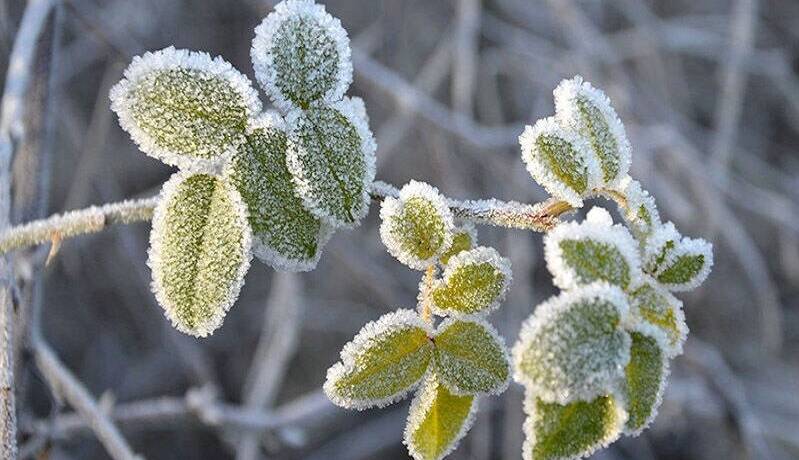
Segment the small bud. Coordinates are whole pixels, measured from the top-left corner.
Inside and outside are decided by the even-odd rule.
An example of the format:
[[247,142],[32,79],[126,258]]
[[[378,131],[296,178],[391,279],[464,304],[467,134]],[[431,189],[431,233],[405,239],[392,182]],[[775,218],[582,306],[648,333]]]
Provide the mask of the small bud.
[[477,229],[472,223],[465,222],[453,229],[453,235],[452,242],[448,250],[440,256],[439,260],[442,265],[446,266],[449,262],[450,258],[460,253],[471,249],[477,246]]
[[434,312],[442,316],[449,315],[457,316],[487,313],[497,308],[504,297],[512,278],[509,260],[499,255],[493,248],[485,247],[479,247],[471,250],[462,252],[451,259],[444,273],[443,279],[437,282],[431,293]]
[[381,238],[389,253],[406,265],[413,269],[422,270],[435,263],[440,255],[450,247],[452,241],[453,219],[445,198],[439,194],[436,188],[421,182],[411,181],[403,187],[398,198],[386,197],[381,206],[380,216],[382,220],[380,231]]
[[642,240],[650,234],[655,229],[661,226],[660,216],[654,198],[645,190],[643,190],[639,182],[628,176],[621,180],[618,190],[627,199],[627,205],[623,212],[623,217],[630,227],[636,237]]

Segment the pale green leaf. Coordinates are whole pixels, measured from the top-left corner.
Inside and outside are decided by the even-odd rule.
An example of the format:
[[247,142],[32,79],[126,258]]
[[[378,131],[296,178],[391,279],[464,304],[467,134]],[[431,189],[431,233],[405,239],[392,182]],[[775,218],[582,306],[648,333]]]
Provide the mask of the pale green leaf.
[[436,371],[441,382],[453,393],[461,395],[484,393],[499,394],[506,388],[509,376],[509,362],[506,349],[502,340],[490,324],[482,320],[474,319],[462,320],[448,319],[440,325],[435,338]]
[[411,181],[403,187],[398,198],[388,197],[382,201],[380,213],[381,221],[380,232],[381,238],[388,251],[401,262],[415,269],[422,270],[435,263],[439,255],[449,248],[452,241],[453,219],[445,198],[439,194],[436,188],[421,182]]
[[528,460],[555,460],[584,458],[619,438],[627,416],[621,404],[612,396],[600,396],[590,401],[576,401],[563,405],[544,401],[529,391],[525,403],[525,410],[528,416],[524,424],[526,439],[523,450],[523,459]]
[[426,373],[433,354],[433,342],[430,337],[432,334],[425,322],[414,312],[409,310],[398,310],[382,317],[377,321],[366,324],[351,342],[346,345],[341,353],[341,361],[328,370],[324,391],[333,402],[341,407],[362,409],[375,406],[382,407],[400,399],[415,387]]
[[269,113],[252,122],[247,134],[245,143],[241,145],[226,167],[225,174],[237,188],[248,208],[248,219],[253,232],[253,253],[261,260],[278,270],[305,271],[313,269],[318,261],[323,246],[331,233],[331,229],[307,211],[295,193],[291,175],[286,166],[287,137],[284,122],[277,114]]
[[565,292],[539,305],[532,316],[523,324],[519,339],[513,350],[515,371],[514,378],[535,392],[537,396],[548,402],[566,403],[577,400],[590,400],[611,390],[614,383],[621,378],[623,369],[629,359],[630,337],[622,328],[628,313],[627,296],[618,288],[601,282]]
[[484,247],[479,247],[458,254],[451,259],[444,273],[443,279],[438,282],[431,292],[434,312],[442,316],[447,315],[459,316],[480,313],[486,313],[496,308],[504,297],[511,280],[510,260],[500,256],[494,248]]
[[579,223],[575,222],[562,223],[546,235],[544,242],[547,265],[554,278],[555,284],[563,289],[567,289],[599,281],[607,282],[625,289],[640,276],[640,261],[638,247],[633,237],[625,227],[612,224],[610,217],[604,209],[594,207],[585,221]]
[[164,185],[159,203],[154,212],[150,242],[151,246],[148,263],[152,271],[154,292],[166,315],[179,331],[196,336],[207,336],[220,326],[226,313],[237,297],[250,261],[251,232],[246,219],[245,206],[235,188],[223,179],[206,174],[177,173]]
[[412,457],[416,460],[440,460],[452,452],[471,427],[477,408],[478,401],[476,396],[468,395],[460,396],[453,394],[443,385],[439,382],[433,372],[425,381],[411,405],[405,430],[404,441]]
[[628,433],[635,434],[639,433],[647,427],[655,417],[665,388],[668,369],[668,364],[665,352],[661,347],[661,343],[657,339],[634,330],[631,334],[632,341],[629,364],[625,367],[625,381],[624,390],[626,402],[626,408],[629,416],[625,429]]
[[519,139],[522,152],[522,157],[532,177],[554,197],[561,199],[576,207],[582,207],[582,197],[595,187],[598,177],[598,164],[586,142],[579,136],[560,127],[554,118],[546,118],[538,121],[533,127],[527,126]]
[[639,182],[628,176],[621,180],[618,190],[625,198],[627,206],[621,210],[624,218],[633,233],[640,240],[646,239],[654,230],[662,225],[657,207],[654,198],[645,190],[641,186]]
[[294,106],[306,109],[315,101],[330,103],[340,100],[352,80],[351,54],[348,37],[339,20],[326,12],[325,7],[310,0],[288,0],[279,3],[257,28],[251,52],[257,79],[276,105],[288,111]]
[[647,323],[663,331],[667,339],[667,345],[665,349],[669,357],[673,357],[682,353],[682,346],[688,332],[682,309],[682,302],[666,291],[658,286],[654,280],[650,280],[635,289],[630,296],[630,303],[632,314],[639,320]]
[[572,79],[562,81],[554,91],[555,103],[557,118],[561,125],[577,133],[588,142],[601,167],[603,186],[614,187],[626,176],[630,165],[631,149],[624,127],[604,92],[583,81],[582,77],[577,76]]
[[317,217],[335,226],[356,226],[367,213],[370,201],[369,188],[374,179],[375,169],[374,153],[376,146],[366,121],[360,114],[359,104],[348,98],[328,106],[314,106],[305,111],[297,110],[288,115],[288,123],[291,128],[287,164],[296,186],[296,190],[308,210]]
[[452,242],[450,246],[439,258],[440,263],[445,266],[447,265],[452,257],[464,251],[467,251],[477,246],[477,231],[473,224],[468,223],[464,223],[454,229],[453,232]]
[[703,239],[693,239],[684,237],[674,249],[668,253],[667,257],[658,267],[655,277],[663,286],[672,291],[684,291],[691,290],[702,284],[709,274],[713,264],[712,245]]
[[169,48],[136,57],[125,72],[125,78],[111,90],[112,109],[118,114],[121,126],[129,132],[142,151],[168,164],[187,168],[210,169],[218,165],[243,142],[248,119],[261,111],[261,105],[248,79],[221,58],[212,59],[209,54]]

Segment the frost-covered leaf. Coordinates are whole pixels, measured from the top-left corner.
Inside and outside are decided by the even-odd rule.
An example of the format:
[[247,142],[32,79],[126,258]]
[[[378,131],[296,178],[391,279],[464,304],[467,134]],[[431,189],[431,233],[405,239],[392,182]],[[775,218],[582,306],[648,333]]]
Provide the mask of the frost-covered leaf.
[[584,82],[579,75],[571,79],[562,81],[554,91],[556,116],[561,125],[585,138],[599,162],[602,174],[602,184],[608,187],[615,187],[626,176],[630,165],[631,149],[624,127],[604,92],[595,88],[588,82]]
[[630,337],[622,328],[627,318],[629,308],[625,294],[617,287],[601,282],[564,292],[539,305],[532,316],[523,324],[518,341],[513,349],[514,369],[514,379],[524,385],[545,401],[563,404],[577,400],[588,401],[611,390],[615,381],[619,379],[629,359]]
[[635,320],[648,323],[662,330],[667,339],[667,344],[664,348],[669,358],[676,356],[682,352],[682,346],[688,334],[688,330],[682,308],[682,302],[665,290],[658,286],[654,280],[649,279],[635,290],[630,294],[630,301],[631,313]]
[[235,188],[225,180],[208,174],[193,174],[182,172],[174,175],[164,184],[159,202],[153,216],[148,265],[152,272],[154,293],[165,314],[179,331],[200,337],[207,336],[220,326],[226,313],[235,301],[250,263],[251,232],[247,222],[245,205]]
[[613,225],[608,212],[601,208],[593,208],[589,213],[587,219],[581,223],[571,222],[561,223],[545,236],[545,256],[548,268],[554,277],[554,283],[563,290],[597,281],[604,281],[625,289],[633,282],[637,281],[640,271],[640,263],[637,243],[627,229],[620,225]]
[[523,159],[532,177],[552,195],[576,207],[582,207],[582,197],[593,189],[599,177],[599,166],[586,141],[576,134],[563,129],[554,118],[550,117],[539,121],[533,126],[527,126],[519,139]]
[[639,239],[643,239],[655,229],[661,226],[660,216],[654,199],[646,190],[642,189],[641,184],[637,181],[628,176],[621,180],[618,190],[626,199],[627,205],[623,211],[623,217],[630,227],[632,231]]
[[433,311],[442,316],[448,315],[459,316],[480,313],[486,313],[498,307],[506,292],[511,280],[510,260],[500,256],[492,247],[478,247],[474,249],[462,252],[452,258],[447,266],[442,280],[438,281],[431,292]]
[[525,411],[528,415],[523,427],[526,437],[523,450],[523,460],[545,460],[576,459],[585,457],[616,440],[620,435],[627,417],[625,410],[615,397],[606,395],[598,397],[590,401],[578,401],[563,405],[543,401],[532,392],[528,392],[525,402]]
[[248,208],[248,218],[253,234],[253,252],[259,259],[278,270],[295,271],[305,271],[314,269],[324,246],[333,230],[307,211],[294,191],[294,185],[286,164],[287,136],[284,121],[275,113],[268,113],[251,122],[245,141],[225,168],[225,175],[236,186]]
[[453,235],[453,219],[445,198],[441,196],[436,188],[421,182],[411,181],[403,187],[398,198],[387,197],[382,203],[380,214],[381,220],[380,233],[382,241],[390,253],[401,262],[414,269],[422,270],[435,263],[439,256],[451,246]]
[[473,423],[478,404],[478,397],[471,395],[460,396],[453,394],[443,385],[438,380],[435,373],[431,373],[425,380],[418,392],[411,405],[404,435],[404,442],[408,448],[410,455],[416,460],[439,460],[450,454],[468,431]]
[[460,253],[471,249],[477,246],[477,230],[473,224],[465,222],[455,228],[452,232],[452,242],[449,247],[439,258],[440,263],[446,266],[449,262],[450,258]]
[[436,370],[440,380],[449,390],[458,395],[476,394],[481,393],[500,394],[507,386],[509,375],[509,360],[504,342],[491,325],[483,320],[475,319],[448,319],[439,326],[435,339]]
[[658,272],[680,241],[681,236],[672,222],[668,222],[656,228],[646,240],[643,249],[643,260],[642,267],[644,271],[650,274],[654,274]]
[[625,369],[624,395],[628,414],[625,431],[630,434],[637,434],[644,430],[656,416],[666,384],[668,372],[668,360],[662,346],[665,338],[660,330],[653,330],[649,334],[637,331],[631,331],[632,342],[629,362]]
[[243,142],[248,119],[261,111],[261,104],[248,79],[220,57],[212,58],[206,53],[181,50],[170,47],[156,52],[148,52],[134,59],[125,72],[125,78],[110,91],[111,107],[117,114],[121,125],[145,153],[166,163],[184,168],[209,169],[219,164]]
[[408,310],[398,310],[382,317],[377,321],[366,324],[350,343],[346,344],[341,353],[341,361],[328,370],[324,390],[330,400],[341,407],[360,409],[376,406],[382,407],[403,398],[410,391],[414,389],[426,373],[433,354],[433,343],[430,337],[432,333],[426,324],[415,312]]
[[293,106],[307,108],[315,101],[333,103],[341,99],[352,80],[352,66],[349,39],[339,20],[326,12],[324,6],[315,4],[312,0],[287,0],[276,5],[274,9],[255,30],[256,35],[251,50],[257,80],[279,108],[290,110]]
[[361,113],[362,104],[349,98],[344,99],[328,106],[315,105],[307,110],[295,110],[288,115],[287,122],[291,128],[287,164],[295,183],[297,192],[311,213],[334,226],[356,226],[367,213],[370,198],[368,193],[375,174],[375,154],[376,145],[366,120]]
[[684,237],[674,249],[670,251],[655,273],[655,278],[666,288],[673,291],[687,291],[698,287],[708,276],[713,264],[712,244],[702,239],[695,239]]

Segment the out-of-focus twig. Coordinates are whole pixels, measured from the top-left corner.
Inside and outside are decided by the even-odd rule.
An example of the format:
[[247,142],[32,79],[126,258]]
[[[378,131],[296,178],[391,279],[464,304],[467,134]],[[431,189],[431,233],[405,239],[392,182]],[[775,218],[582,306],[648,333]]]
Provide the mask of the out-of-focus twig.
[[[37,41],[52,6],[51,0],[30,0],[27,5],[9,58],[9,68],[5,78],[5,85],[0,106],[0,232],[9,226],[11,179],[11,164],[15,148],[24,135],[23,115],[24,111],[24,99],[30,79],[32,63]],[[12,351],[14,317],[12,303],[13,276],[9,262],[0,255],[0,457],[13,459],[17,456],[16,425],[16,411]]]

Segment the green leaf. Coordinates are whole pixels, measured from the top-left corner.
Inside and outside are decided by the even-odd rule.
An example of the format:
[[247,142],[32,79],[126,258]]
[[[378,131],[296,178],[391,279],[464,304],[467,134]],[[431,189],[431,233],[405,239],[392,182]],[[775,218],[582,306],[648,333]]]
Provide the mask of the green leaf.
[[645,241],[643,252],[643,267],[644,271],[650,274],[655,274],[663,268],[663,263],[670,259],[672,253],[680,241],[681,236],[672,222],[667,223],[655,228]]
[[638,279],[640,272],[640,262],[637,244],[627,229],[619,225],[613,225],[609,215],[604,209],[595,207],[590,211],[586,220],[580,223],[572,222],[561,224],[545,236],[545,256],[549,270],[554,276],[554,283],[563,289],[567,289],[601,280],[625,289],[634,281]]
[[475,319],[461,320],[450,319],[443,322],[439,327],[435,340],[436,370],[441,382],[453,393],[460,395],[484,393],[499,394],[506,388],[509,376],[509,363],[506,349],[502,340],[490,324],[482,320]]
[[630,336],[621,328],[628,314],[626,295],[618,288],[601,282],[565,292],[539,305],[532,316],[523,324],[519,339],[513,350],[515,371],[514,378],[529,388],[545,401],[564,404],[576,400],[591,400],[596,396],[608,393],[622,376],[622,372],[629,359]]
[[523,426],[527,438],[523,450],[523,459],[528,460],[541,460],[574,459],[588,456],[600,448],[604,447],[618,438],[627,417],[623,408],[613,396],[600,396],[590,401],[578,401],[562,405],[544,401],[529,392],[525,402],[525,411],[529,414]]
[[277,114],[269,113],[252,122],[244,143],[226,166],[225,174],[236,187],[248,207],[248,219],[253,232],[253,251],[258,258],[278,270],[295,271],[306,271],[315,268],[324,245],[332,232],[330,228],[306,210],[300,199],[295,193],[291,175],[286,166],[287,139],[284,122]]
[[285,110],[290,110],[294,106],[306,109],[315,101],[330,103],[340,100],[346,91],[352,79],[351,54],[348,37],[339,20],[326,12],[324,6],[306,1],[285,1],[279,3],[255,30],[256,35],[251,51],[257,79],[276,105]]
[[408,447],[410,455],[416,460],[440,460],[452,452],[471,427],[477,408],[477,397],[469,395],[465,396],[454,395],[432,374],[425,381],[411,405],[405,431],[404,442]]
[[453,219],[444,197],[439,194],[436,188],[422,182],[412,181],[403,187],[398,198],[387,197],[381,205],[380,215],[381,219],[380,236],[389,252],[401,262],[416,270],[422,270],[435,263],[439,255],[449,247],[452,241]]
[[159,204],[155,209],[150,240],[149,265],[152,271],[154,292],[166,315],[177,329],[182,332],[200,337],[207,336],[220,326],[226,313],[237,297],[250,261],[251,232],[247,223],[245,206],[236,190],[225,180],[206,174],[176,173],[163,187]]
[[598,164],[592,155],[586,142],[578,136],[561,128],[554,118],[547,118],[538,121],[533,127],[527,126],[519,139],[522,152],[522,157],[532,177],[554,197],[566,201],[574,207],[582,207],[582,197],[595,186],[598,174]]
[[628,176],[621,180],[618,190],[626,199],[627,205],[622,211],[622,215],[632,231],[641,242],[646,239],[654,230],[662,225],[657,207],[654,198],[645,190],[641,186],[639,183]]
[[341,407],[361,409],[374,406],[383,407],[402,398],[417,385],[427,371],[429,362],[433,356],[433,343],[429,336],[432,334],[425,322],[414,312],[409,310],[399,310],[381,317],[377,322],[371,322],[364,326],[354,339],[344,347],[341,353],[341,361],[328,370],[324,391],[333,402]]
[[693,239],[684,237],[676,247],[670,252],[666,258],[658,267],[655,277],[666,288],[673,291],[684,291],[691,290],[702,284],[709,274],[713,264],[712,245],[703,239]]
[[554,91],[557,118],[561,125],[577,133],[587,140],[601,167],[602,181],[605,186],[613,187],[626,176],[630,165],[631,149],[623,126],[605,93],[586,82],[579,75],[572,79],[562,81]]
[[361,115],[362,103],[346,98],[329,106],[314,106],[306,111],[296,110],[288,115],[288,123],[291,129],[287,163],[295,184],[297,193],[302,199],[305,206],[313,215],[335,226],[356,226],[367,213],[370,200],[368,192],[375,175],[375,143],[366,121]]
[[510,261],[500,256],[494,248],[484,247],[480,247],[460,253],[452,258],[444,273],[443,280],[439,281],[431,292],[434,312],[442,316],[449,315],[459,316],[480,313],[486,313],[496,308],[504,296],[511,281]]
[[626,406],[629,416],[625,428],[628,433],[635,434],[639,433],[647,427],[655,417],[665,388],[668,366],[666,355],[662,349],[658,340],[640,332],[631,331],[632,343],[629,363],[625,369],[625,392]]
[[212,168],[218,165],[243,142],[248,118],[260,112],[261,104],[248,79],[221,58],[212,59],[208,54],[170,48],[136,57],[125,72],[125,78],[113,88],[110,94],[113,110],[118,114],[121,125],[145,153],[166,163],[184,168]]
[[669,293],[656,285],[654,281],[648,281],[631,292],[630,301],[633,315],[639,319],[663,331],[667,339],[667,345],[665,349],[669,357],[678,356],[682,351],[682,345],[686,338],[688,331],[685,321],[681,302]]
[[464,251],[467,251],[477,246],[477,232],[475,226],[469,223],[465,223],[453,230],[452,242],[448,250],[447,250],[440,256],[439,260],[442,265],[446,266],[452,257]]

